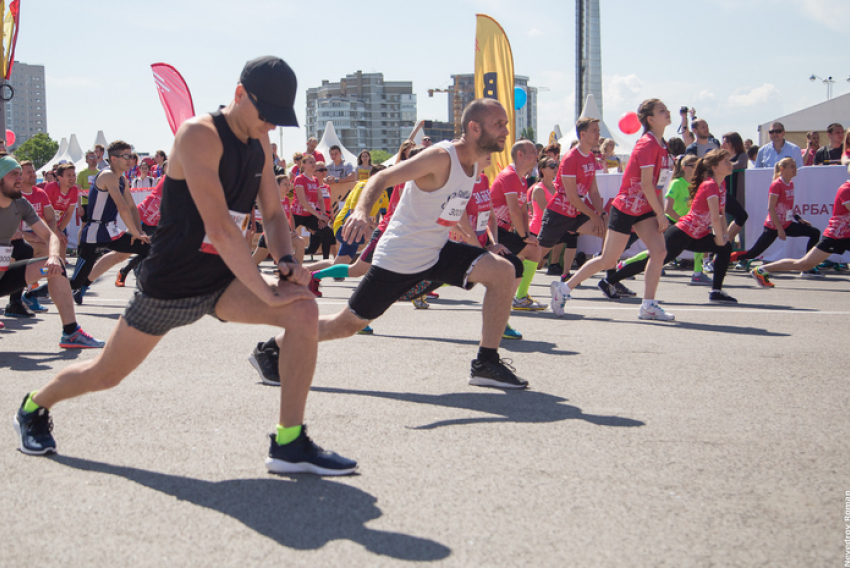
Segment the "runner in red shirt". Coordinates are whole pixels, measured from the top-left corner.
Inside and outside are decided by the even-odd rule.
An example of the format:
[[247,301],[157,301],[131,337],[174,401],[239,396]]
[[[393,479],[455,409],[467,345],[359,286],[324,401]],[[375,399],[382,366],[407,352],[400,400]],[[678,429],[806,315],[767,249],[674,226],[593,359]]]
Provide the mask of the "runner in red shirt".
[[620,191],[611,206],[602,254],[586,263],[566,283],[553,283],[550,289],[553,297],[553,311],[558,315],[563,315],[565,302],[570,299],[570,293],[585,280],[597,272],[613,268],[626,248],[632,229],[644,242],[650,255],[645,277],[644,298],[638,315],[639,319],[673,320],[674,316],[665,312],[654,299],[666,254],[663,234],[670,224],[664,212],[660,193],[669,178],[671,159],[663,138],[664,130],[671,122],[670,113],[665,104],[657,99],[649,99],[640,104],[637,115],[644,129],[644,133],[631,154],[623,176]]
[[511,150],[512,163],[497,175],[490,189],[492,208],[497,220],[497,242],[505,247],[523,261],[524,271],[512,305],[513,310],[543,311],[547,306],[529,297],[528,290],[541,257],[537,239],[529,232],[529,218],[527,204],[527,184],[526,179],[537,163],[537,150],[530,140],[520,140],[514,144]]
[[[75,184],[76,180],[75,168],[73,164],[62,164],[57,169],[57,181],[47,184],[44,190],[50,199],[56,219],[56,226],[65,246],[68,238],[67,228],[74,216],[77,203],[78,189]],[[66,251],[64,245],[59,252],[64,263]]]
[[[725,219],[726,188],[723,180],[733,171],[729,151],[718,149],[710,152],[697,162],[695,173],[690,185],[691,207],[689,211],[665,231],[664,237],[666,248],[665,264],[674,259],[685,250],[694,252],[715,253],[713,280],[712,289],[709,293],[709,301],[715,303],[734,304],[738,302],[721,289],[730,261],[732,247],[727,230]],[[605,280],[612,285],[639,273],[647,266],[648,258],[628,264]]]
[[[149,194],[137,207],[142,225],[143,232],[152,237],[159,223],[162,194],[166,176],[162,175],[156,185]],[[126,279],[130,272],[134,270],[148,254],[140,254],[135,256],[125,265],[119,270],[116,276],[115,287],[124,287]],[[167,170],[167,162],[163,163],[164,171]]]
[[[811,251],[816,245],[820,238],[820,231],[798,215],[794,214],[794,185],[792,179],[796,176],[797,166],[792,158],[784,158],[775,165],[774,172],[774,180],[769,189],[768,214],[765,220],[763,232],[751,249],[747,251],[740,251],[732,254],[732,261],[747,261],[757,258],[767,250],[777,238],[784,241],[788,237],[808,237],[807,251]],[[804,274],[804,276],[818,278],[823,276],[814,268]]]
[[[67,238],[65,234],[58,231],[56,224],[56,217],[49,197],[45,191],[35,186],[36,175],[32,161],[25,161],[21,163],[22,173],[22,196],[28,200],[40,218],[44,220],[53,233],[57,234],[64,247],[67,242]],[[48,256],[49,250],[48,243],[35,234],[31,227],[22,221],[20,229],[25,241],[32,247],[35,258]]]
[[[301,263],[303,260],[305,245],[304,240],[298,235],[292,215],[291,210],[291,200],[294,196],[293,187],[289,179],[286,175],[278,175],[276,178],[280,193],[281,205],[289,223],[290,229],[290,235],[296,259]],[[252,257],[257,266],[268,257],[269,251],[266,246],[265,233],[262,234]]]
[[600,134],[599,119],[583,118],[576,123],[576,131],[579,138],[579,144],[568,152],[561,161],[557,174],[553,174],[550,163],[548,173],[542,159],[539,168],[546,180],[549,175],[553,176],[555,192],[548,201],[542,217],[542,226],[539,236],[541,252],[544,256],[559,243],[566,244],[566,251],[561,282],[567,279],[577,248],[579,234],[590,234],[604,239],[606,213],[602,212],[602,202],[596,182],[596,161],[590,149],[598,143]]
[[820,241],[815,247],[810,249],[802,259],[792,259],[788,258],[761,266],[750,272],[761,287],[774,287],[769,280],[769,275],[775,272],[790,271],[800,271],[804,273],[813,269],[826,260],[833,254],[841,255],[850,250],[850,180],[838,188],[835,198],[832,215]]
[[325,158],[321,152],[317,151],[316,148],[318,144],[318,140],[314,137],[310,137],[307,142],[307,150],[304,154],[305,157],[309,155],[313,157],[316,162],[326,162]]

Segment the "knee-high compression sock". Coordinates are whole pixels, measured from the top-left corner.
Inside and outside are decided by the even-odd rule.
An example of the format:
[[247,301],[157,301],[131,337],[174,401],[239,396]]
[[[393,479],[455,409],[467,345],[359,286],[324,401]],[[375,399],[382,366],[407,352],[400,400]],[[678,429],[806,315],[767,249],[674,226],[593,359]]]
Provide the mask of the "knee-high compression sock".
[[339,264],[314,272],[312,276],[318,280],[329,277],[339,278],[340,277],[348,277],[349,273],[349,265],[345,264]]
[[694,253],[694,273],[703,273],[703,263],[704,253]]
[[537,263],[530,260],[523,260],[524,269],[522,278],[516,293],[516,298],[524,298],[528,295],[528,291],[530,284],[537,269]]

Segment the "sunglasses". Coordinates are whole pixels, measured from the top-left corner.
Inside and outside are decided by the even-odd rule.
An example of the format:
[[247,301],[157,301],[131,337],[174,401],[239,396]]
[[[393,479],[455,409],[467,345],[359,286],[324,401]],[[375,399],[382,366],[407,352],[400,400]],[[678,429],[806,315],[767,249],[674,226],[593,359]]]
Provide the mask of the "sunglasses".
[[769,134],[780,134],[784,132],[784,130],[768,130]]
[[265,122],[271,122],[267,120],[262,114],[259,109],[257,100],[250,92],[246,90],[245,92],[253,105],[256,109],[258,113],[258,117],[260,121]]
[[324,172],[329,171],[325,168],[318,168],[314,171],[319,172]]
[[547,165],[543,167],[548,168],[555,170],[553,169],[557,169],[558,165],[556,164],[547,164]]
[[129,160],[133,158],[133,155],[131,154],[121,154],[116,157],[119,157],[125,160]]

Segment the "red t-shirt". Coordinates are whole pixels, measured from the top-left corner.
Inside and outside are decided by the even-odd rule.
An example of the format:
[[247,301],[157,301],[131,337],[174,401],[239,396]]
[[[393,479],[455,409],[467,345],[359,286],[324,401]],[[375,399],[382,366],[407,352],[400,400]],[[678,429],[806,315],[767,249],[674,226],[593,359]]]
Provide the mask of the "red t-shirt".
[[301,172],[299,166],[295,165],[291,168],[290,173],[293,178],[298,176]]
[[486,246],[488,239],[487,228],[492,208],[489,186],[489,180],[484,173],[480,173],[479,179],[473,187],[472,196],[467,203],[466,210],[470,226],[475,232],[482,246]]
[[[769,195],[778,195],[778,200],[776,206],[776,212],[783,229],[787,228],[793,222],[794,194],[794,185],[792,180],[788,185],[779,176],[771,185],[769,189]],[[776,229],[768,213],[765,221],[764,226],[772,229]]]
[[330,217],[332,209],[331,206],[331,202],[330,189],[328,185],[322,184],[319,188],[321,192],[324,201],[326,212]]
[[540,233],[544,211],[533,197],[534,190],[539,187],[544,191],[545,201],[548,204],[553,198],[557,191],[550,192],[543,182],[538,182],[527,191],[528,202],[532,204],[532,216],[529,229],[531,233],[537,235]]
[[518,175],[512,163],[501,171],[496,177],[490,190],[491,201],[493,210],[497,218],[499,227],[509,231],[513,228],[511,221],[510,213],[505,196],[512,193],[516,194],[520,208],[521,209],[527,205],[527,182],[525,178]]
[[689,212],[683,216],[676,222],[676,226],[694,239],[700,239],[711,232],[711,215],[708,203],[708,198],[717,197],[719,201],[719,211],[722,219],[725,210],[726,198],[725,182],[723,187],[719,186],[714,179],[709,178],[701,183],[692,201]]
[[58,182],[51,182],[45,186],[44,190],[48,197],[55,212],[57,225],[61,224],[66,212],[71,205],[76,205],[78,193],[78,189],[76,185],[71,187],[67,194],[62,194],[61,190]]
[[400,200],[403,189],[406,184],[400,184],[395,186],[390,200],[387,212],[383,217],[377,229],[382,232],[385,231]]
[[[52,206],[49,197],[42,189],[32,186],[31,194],[22,192],[23,197],[29,201],[33,208],[41,219],[44,219],[44,207],[48,206]],[[27,232],[32,232],[28,225],[23,221],[21,221],[21,230]]]
[[840,186],[836,194],[833,213],[822,236],[837,239],[842,239],[850,237],[850,212],[846,205],[850,200],[850,181],[849,181]]
[[638,141],[629,159],[623,175],[620,189],[618,194],[613,201],[613,205],[623,213],[633,216],[639,216],[651,212],[652,208],[646,198],[641,188],[641,173],[643,169],[649,167],[653,168],[652,183],[656,190],[656,194],[660,200],[661,189],[657,188],[660,174],[663,169],[670,169],[671,162],[668,150],[658,140],[652,133],[646,133]]
[[151,226],[157,226],[161,215],[160,210],[165,177],[162,177],[155,187],[153,188],[151,192],[138,206],[140,217],[143,224]]
[[[319,186],[316,178],[310,178],[304,174],[299,174],[294,181],[294,187],[302,186],[308,202],[312,205],[315,210],[319,211],[318,202],[318,196]],[[311,216],[301,204],[296,190],[292,207],[293,214],[301,216]]]
[[554,184],[557,191],[548,202],[547,208],[568,217],[574,218],[579,215],[579,211],[567,199],[561,176],[576,178],[576,186],[578,194],[583,200],[587,201],[587,195],[593,183],[596,173],[596,160],[592,154],[584,155],[576,146],[564,156],[559,167]]
[[322,161],[323,162],[327,163],[324,156],[317,150],[310,154],[306,153],[302,156],[312,155],[314,158],[316,162]]

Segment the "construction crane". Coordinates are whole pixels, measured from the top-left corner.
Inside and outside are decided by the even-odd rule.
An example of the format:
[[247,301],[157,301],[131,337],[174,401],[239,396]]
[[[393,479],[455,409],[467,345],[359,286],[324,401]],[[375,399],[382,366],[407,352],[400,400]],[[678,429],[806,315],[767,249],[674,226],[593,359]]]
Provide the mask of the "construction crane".
[[458,78],[457,74],[454,78],[454,87],[447,89],[428,89],[428,94],[429,98],[433,98],[433,93],[442,93],[453,94],[454,135],[458,140],[461,136],[461,116],[463,111],[462,104],[461,89],[458,83]]

